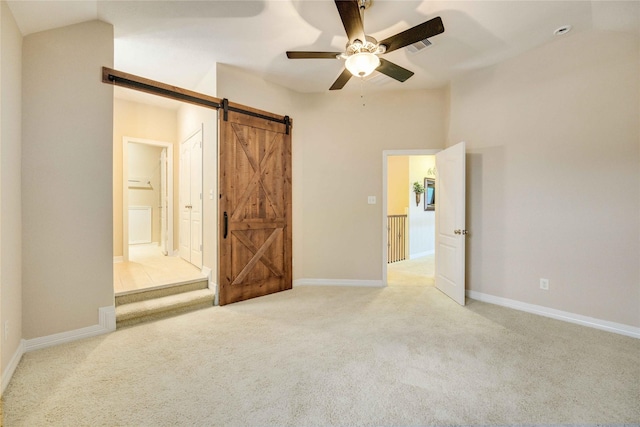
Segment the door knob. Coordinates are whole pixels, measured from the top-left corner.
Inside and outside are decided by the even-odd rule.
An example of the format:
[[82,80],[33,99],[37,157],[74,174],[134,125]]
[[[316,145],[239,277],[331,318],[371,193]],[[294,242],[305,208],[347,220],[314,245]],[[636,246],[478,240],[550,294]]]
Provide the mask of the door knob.
[[458,235],[462,234],[462,230],[458,229],[456,229],[455,231],[454,229],[454,234]]

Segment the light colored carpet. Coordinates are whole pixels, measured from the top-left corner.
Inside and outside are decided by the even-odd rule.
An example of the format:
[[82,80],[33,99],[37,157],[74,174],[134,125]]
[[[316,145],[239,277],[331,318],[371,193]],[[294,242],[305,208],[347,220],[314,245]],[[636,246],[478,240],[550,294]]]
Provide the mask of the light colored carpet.
[[388,286],[435,286],[434,278],[435,268],[435,255],[428,256],[387,264],[387,280]]
[[640,340],[621,336],[470,300],[467,307],[460,307],[433,287],[394,287],[382,288],[298,287],[293,290],[224,307],[214,307],[117,331],[111,334],[28,353],[24,357],[3,397],[6,426],[238,426],[421,425],[606,424],[640,422]]

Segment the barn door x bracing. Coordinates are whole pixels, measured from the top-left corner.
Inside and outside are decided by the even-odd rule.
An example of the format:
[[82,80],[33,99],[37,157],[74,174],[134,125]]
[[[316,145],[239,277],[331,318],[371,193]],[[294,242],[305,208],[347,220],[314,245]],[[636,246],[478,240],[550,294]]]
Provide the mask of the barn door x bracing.
[[220,120],[220,191],[219,212],[220,218],[219,243],[219,304],[223,305],[285,290],[292,288],[291,227],[291,136],[284,124],[229,111],[227,120]]

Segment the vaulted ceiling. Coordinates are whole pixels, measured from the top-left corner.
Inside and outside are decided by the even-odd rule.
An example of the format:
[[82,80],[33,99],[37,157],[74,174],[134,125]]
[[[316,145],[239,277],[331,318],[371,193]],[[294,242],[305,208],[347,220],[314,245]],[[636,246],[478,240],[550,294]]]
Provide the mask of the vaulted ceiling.
[[[98,19],[114,25],[116,69],[192,89],[216,63],[230,64],[260,76],[267,80],[300,92],[325,92],[343,70],[344,61],[337,59],[286,59],[286,50],[342,51],[348,41],[333,0],[137,1],[66,1],[49,0],[45,1],[8,1],[23,35],[90,20]],[[564,37],[592,29],[631,32],[640,36],[640,1],[460,1],[374,0],[364,14],[364,26],[367,34],[379,40],[438,16],[443,20],[445,32],[432,38],[432,45],[413,54],[406,47],[388,54],[384,57],[416,73],[403,84],[375,72],[368,83],[368,90],[431,88],[442,87],[458,74],[494,64],[555,40],[554,30],[564,25],[571,25],[573,30]],[[357,90],[359,86],[357,79],[352,79],[343,90]]]

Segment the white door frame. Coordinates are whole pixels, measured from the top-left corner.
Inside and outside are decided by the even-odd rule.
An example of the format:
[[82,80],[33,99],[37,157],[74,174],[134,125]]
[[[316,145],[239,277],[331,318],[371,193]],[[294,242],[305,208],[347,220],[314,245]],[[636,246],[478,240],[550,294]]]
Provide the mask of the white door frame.
[[384,150],[382,154],[383,179],[382,202],[382,228],[383,232],[382,251],[382,284],[384,287],[388,286],[387,279],[387,246],[388,242],[387,223],[387,194],[388,188],[387,184],[388,174],[388,157],[393,156],[411,156],[434,155],[443,150],[439,149],[413,149],[411,150]]
[[168,246],[167,251],[169,256],[173,255],[173,181],[173,143],[123,136],[123,210],[122,214],[123,222],[122,236],[123,240],[123,262],[129,261],[128,216],[129,203],[128,198],[128,143],[136,143],[166,148],[167,154],[167,179],[168,183],[167,188],[168,197],[167,222],[167,238]]

